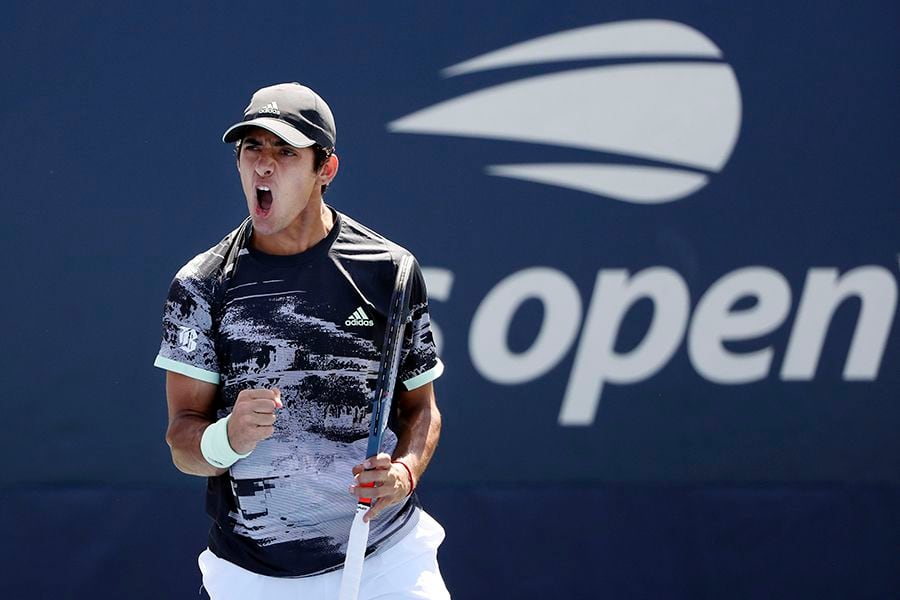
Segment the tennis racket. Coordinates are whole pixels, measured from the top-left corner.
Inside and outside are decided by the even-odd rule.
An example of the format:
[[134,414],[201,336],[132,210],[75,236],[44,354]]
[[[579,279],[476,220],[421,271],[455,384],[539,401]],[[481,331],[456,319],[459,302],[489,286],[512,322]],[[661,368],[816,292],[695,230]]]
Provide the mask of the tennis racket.
[[[383,435],[389,417],[400,358],[404,327],[409,313],[409,305],[411,290],[412,255],[404,255],[401,260],[397,271],[388,314],[381,359],[372,402],[373,403],[366,454],[366,458],[374,457],[379,453]],[[339,600],[357,600],[367,545],[369,529],[369,523],[363,521],[363,516],[371,506],[372,498],[360,498],[351,528],[339,594]]]

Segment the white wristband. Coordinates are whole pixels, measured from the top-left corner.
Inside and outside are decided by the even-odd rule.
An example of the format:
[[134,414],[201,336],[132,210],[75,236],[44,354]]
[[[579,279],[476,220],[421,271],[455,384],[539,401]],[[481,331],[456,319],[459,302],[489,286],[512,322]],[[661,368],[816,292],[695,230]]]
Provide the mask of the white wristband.
[[249,456],[250,452],[243,454],[239,454],[234,451],[229,442],[227,432],[227,424],[230,414],[224,418],[217,421],[208,426],[202,435],[200,445],[201,452],[208,463],[215,467],[222,468],[228,468],[240,459]]

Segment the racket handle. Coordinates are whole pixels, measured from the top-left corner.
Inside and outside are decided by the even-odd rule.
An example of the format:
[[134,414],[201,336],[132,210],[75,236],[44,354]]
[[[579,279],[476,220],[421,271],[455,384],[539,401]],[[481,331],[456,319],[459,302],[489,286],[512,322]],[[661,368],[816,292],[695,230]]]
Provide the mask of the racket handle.
[[369,530],[369,524],[362,520],[366,509],[358,507],[351,527],[344,567],[341,578],[338,600],[357,600],[361,581]]

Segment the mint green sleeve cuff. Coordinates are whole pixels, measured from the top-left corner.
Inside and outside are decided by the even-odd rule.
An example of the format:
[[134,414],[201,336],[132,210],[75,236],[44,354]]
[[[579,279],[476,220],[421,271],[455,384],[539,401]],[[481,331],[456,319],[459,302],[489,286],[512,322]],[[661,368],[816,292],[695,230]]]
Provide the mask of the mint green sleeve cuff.
[[402,382],[407,391],[410,391],[435,380],[443,374],[444,366],[439,358],[436,365],[430,369],[422,373]]
[[161,356],[157,356],[154,362],[154,366],[170,371],[178,373],[189,377],[217,385],[220,383],[220,374],[206,370]]

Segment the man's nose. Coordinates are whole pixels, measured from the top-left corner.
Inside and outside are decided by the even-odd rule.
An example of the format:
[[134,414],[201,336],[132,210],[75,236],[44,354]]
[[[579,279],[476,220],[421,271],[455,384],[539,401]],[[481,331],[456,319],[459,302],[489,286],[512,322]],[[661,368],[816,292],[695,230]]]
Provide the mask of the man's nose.
[[256,163],[255,169],[259,176],[267,176],[271,175],[274,169],[274,161],[268,154],[263,152],[260,155]]

